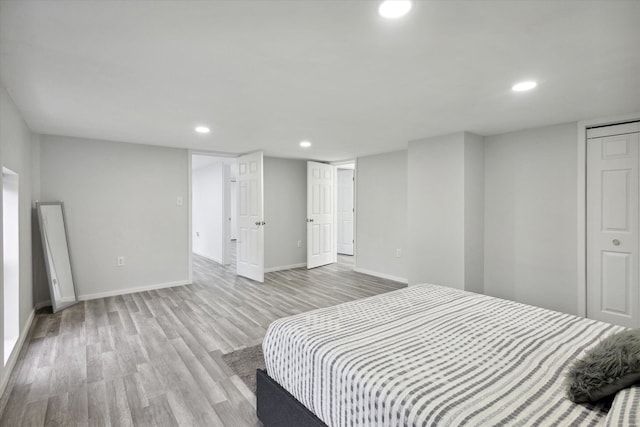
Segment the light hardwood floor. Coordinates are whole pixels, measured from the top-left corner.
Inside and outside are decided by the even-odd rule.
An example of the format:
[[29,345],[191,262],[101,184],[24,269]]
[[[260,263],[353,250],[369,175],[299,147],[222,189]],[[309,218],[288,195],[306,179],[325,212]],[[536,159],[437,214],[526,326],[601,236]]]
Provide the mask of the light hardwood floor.
[[87,301],[56,314],[37,314],[0,405],[0,426],[149,425],[261,426],[255,415],[255,396],[221,359],[221,354],[260,343],[270,322],[281,317],[401,288],[406,285],[353,272],[349,264],[339,263],[311,270],[301,269],[267,273],[263,285],[237,276],[231,267],[224,267],[194,255],[194,283],[190,285]]

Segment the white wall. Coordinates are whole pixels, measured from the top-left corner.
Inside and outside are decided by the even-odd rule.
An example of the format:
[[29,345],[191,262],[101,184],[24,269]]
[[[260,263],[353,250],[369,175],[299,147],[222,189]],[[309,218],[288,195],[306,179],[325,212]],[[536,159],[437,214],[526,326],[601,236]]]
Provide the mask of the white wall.
[[464,187],[464,200],[465,258],[465,290],[480,293],[484,293],[484,201],[485,197],[484,188],[485,161],[484,156],[484,142],[482,137],[471,133],[465,132],[464,136],[465,140],[464,150],[465,164]]
[[577,201],[576,185],[577,127],[575,122],[559,125],[485,137],[485,292],[491,295],[570,313],[577,313],[576,263],[577,245],[576,217]]
[[[46,269],[44,262],[44,256],[37,212],[33,205],[31,218],[32,238],[33,291],[33,299],[37,307],[50,305],[50,292]],[[32,134],[32,151],[31,155],[32,161],[32,201],[41,201],[40,180],[40,140],[41,136],[37,134]]]
[[439,284],[457,288],[481,292],[483,288],[483,260],[482,253],[483,223],[482,219],[483,206],[482,181],[484,162],[482,137],[466,132],[458,133],[409,142],[408,155],[408,214],[410,259],[408,271],[410,284],[425,282]]
[[192,171],[192,238],[193,252],[222,264],[223,252],[223,217],[224,213],[223,196],[223,164],[220,160]]
[[[21,333],[21,339],[24,339],[28,323],[32,315],[34,306],[33,297],[32,266],[31,241],[32,237],[31,226],[32,175],[33,171],[31,153],[31,141],[32,135],[30,130],[22,118],[17,108],[4,88],[0,87],[0,163],[15,172],[19,175],[19,236],[20,242],[19,301],[19,329]],[[8,376],[9,370],[0,363],[0,392],[4,389]],[[4,323],[4,303],[2,299],[3,292],[0,292],[0,318]],[[0,332],[0,343],[4,342],[3,332]],[[0,349],[1,355],[0,359],[4,360],[3,350]],[[11,367],[11,359],[7,367]],[[0,263],[0,273],[2,268]],[[0,278],[2,282],[2,273]]]
[[465,278],[464,249],[464,145],[463,132],[449,135],[410,142],[408,150],[408,199],[409,257],[408,276],[410,284],[426,282],[459,288],[463,289]]
[[[280,158],[264,157],[264,219],[266,223],[264,233],[265,269],[271,271],[296,266],[306,265],[306,210],[307,190],[306,185],[307,173],[306,161]],[[297,247],[298,240],[302,241],[301,248]]]
[[[407,282],[407,150],[357,158],[356,183],[356,270]],[[396,250],[401,249],[401,257],[396,257]]]
[[[117,294],[166,285],[188,283],[188,154],[186,150],[66,137],[42,136],[40,151],[42,201],[62,200],[65,204],[72,260],[79,296],[86,298]],[[117,267],[115,258],[120,255],[125,257],[125,266]],[[183,206],[177,206],[177,197],[183,197]]]

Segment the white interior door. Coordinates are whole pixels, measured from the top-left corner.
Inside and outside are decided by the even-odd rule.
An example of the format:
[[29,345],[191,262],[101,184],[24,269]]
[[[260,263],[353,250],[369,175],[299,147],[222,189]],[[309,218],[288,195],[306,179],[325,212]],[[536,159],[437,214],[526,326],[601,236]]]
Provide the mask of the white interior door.
[[230,208],[231,206],[230,214],[231,218],[230,223],[230,240],[237,240],[237,186],[236,179],[232,178],[230,185]]
[[260,282],[264,282],[264,233],[263,206],[263,153],[260,152],[238,157],[237,190],[237,219],[238,225],[237,248],[237,274]]
[[307,162],[307,261],[307,268],[312,268],[336,262],[337,256],[335,221],[336,210],[335,203],[335,166],[313,162]]
[[353,237],[354,199],[354,169],[337,169],[338,192],[337,215],[337,254],[353,255]]
[[639,200],[638,173],[638,155],[639,133],[590,138],[587,142],[587,317],[629,327],[640,327],[639,308],[638,261],[638,204]]
[[222,181],[223,185],[223,202],[222,225],[222,265],[229,265],[231,261],[231,241],[230,237],[231,231],[231,196],[230,173],[230,165],[226,163],[223,166],[223,177]]

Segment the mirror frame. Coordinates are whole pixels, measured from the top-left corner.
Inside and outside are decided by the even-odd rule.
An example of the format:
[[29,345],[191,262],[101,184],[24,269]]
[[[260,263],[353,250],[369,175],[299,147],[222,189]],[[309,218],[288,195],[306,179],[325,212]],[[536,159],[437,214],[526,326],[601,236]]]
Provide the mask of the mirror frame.
[[[44,256],[44,262],[46,269],[51,298],[51,302],[53,313],[55,313],[78,303],[79,303],[76,286],[76,279],[74,273],[72,258],[70,248],[69,239],[66,221],[66,216],[63,201],[57,202],[36,202],[36,207]],[[43,226],[43,221],[41,207],[44,206],[50,206],[55,205],[60,206],[69,260],[72,282],[74,293],[75,301],[66,302],[61,304],[58,304],[54,297],[54,290],[48,257],[46,251],[48,251],[48,247]]]

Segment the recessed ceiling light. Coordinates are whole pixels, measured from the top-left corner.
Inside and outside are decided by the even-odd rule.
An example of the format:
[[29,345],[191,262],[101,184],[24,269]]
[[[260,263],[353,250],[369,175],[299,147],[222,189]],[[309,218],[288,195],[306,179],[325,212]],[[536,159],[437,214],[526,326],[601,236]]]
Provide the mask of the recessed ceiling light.
[[311,142],[307,141],[303,141],[299,143],[300,146],[304,148],[307,148],[311,146],[312,145]]
[[398,18],[403,16],[407,14],[410,10],[412,6],[412,2],[408,0],[387,0],[381,3],[378,10],[380,15],[385,18],[392,19]]
[[533,89],[538,85],[535,81],[524,81],[526,82],[521,82],[516,84],[512,86],[512,90],[518,92],[527,91]]
[[194,128],[197,133],[206,134],[210,132],[210,130],[208,127],[204,126],[198,126]]

